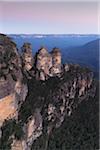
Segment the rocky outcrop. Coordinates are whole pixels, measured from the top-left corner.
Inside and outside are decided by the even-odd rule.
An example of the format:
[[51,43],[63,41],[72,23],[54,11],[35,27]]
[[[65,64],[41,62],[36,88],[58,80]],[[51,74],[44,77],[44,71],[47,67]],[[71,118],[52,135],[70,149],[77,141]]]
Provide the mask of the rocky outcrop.
[[31,69],[33,66],[33,60],[32,51],[31,44],[29,43],[24,43],[23,47],[22,48],[22,61],[23,69],[27,71],[31,70]]
[[43,80],[47,79],[50,73],[50,69],[52,66],[52,58],[50,54],[48,52],[43,46],[42,48],[38,50],[38,52],[36,56],[36,69],[38,70],[37,73],[37,78],[41,80]]
[[0,100],[0,122],[4,122],[5,119],[8,119],[16,117],[17,107],[15,107],[15,103],[16,99],[15,101],[15,95],[13,94],[11,94],[1,99]]
[[52,57],[52,63],[51,72],[51,76],[53,76],[61,73],[61,54],[59,49],[58,48],[54,48],[51,53]]
[[61,73],[61,54],[59,49],[58,48],[54,48],[50,54],[46,49],[42,47],[38,52],[36,56],[36,69],[38,70],[37,72],[37,76],[36,74],[37,79],[42,80],[46,80],[50,77],[56,76]]
[[58,48],[54,48],[51,53],[48,52],[46,48],[42,47],[40,48],[34,57],[34,61],[33,62],[32,50],[31,45],[28,43],[24,43],[23,47],[22,48],[22,64],[24,73],[26,77],[32,79],[30,78],[34,77],[37,79],[35,80],[40,80],[44,81],[51,77],[56,76],[60,76],[61,72],[62,72],[61,55],[60,50]]
[[2,121],[2,123],[5,119],[14,118],[12,117],[17,117],[17,111],[19,108],[18,103],[24,101],[27,94],[28,88],[27,90],[27,86],[23,81],[23,77],[21,69],[22,66],[20,56],[19,54],[15,43],[11,41],[11,39],[6,36],[2,34],[0,34],[0,121]]
[[42,134],[42,127],[43,129],[42,122],[42,117],[39,109],[36,109],[34,114],[28,119],[28,123],[24,126],[27,128],[23,131],[28,134],[26,134],[26,139],[25,140],[27,149],[30,149],[33,142],[35,140]]

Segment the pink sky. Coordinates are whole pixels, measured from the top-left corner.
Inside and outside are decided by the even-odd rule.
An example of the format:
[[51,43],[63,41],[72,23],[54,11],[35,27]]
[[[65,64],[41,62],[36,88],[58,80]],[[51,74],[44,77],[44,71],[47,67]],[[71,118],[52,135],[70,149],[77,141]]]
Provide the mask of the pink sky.
[[91,33],[98,33],[98,3],[96,2],[0,2],[0,32],[9,33],[48,33],[61,34],[61,33],[65,34],[74,33],[80,33],[84,34]]

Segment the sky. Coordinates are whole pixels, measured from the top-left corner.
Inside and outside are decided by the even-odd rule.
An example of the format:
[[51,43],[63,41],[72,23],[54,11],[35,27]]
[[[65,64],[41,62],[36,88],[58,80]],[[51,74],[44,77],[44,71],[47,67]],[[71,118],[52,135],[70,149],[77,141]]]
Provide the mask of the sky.
[[62,1],[56,2],[44,2],[39,1],[37,2],[27,1],[23,1],[23,2],[20,0],[20,2],[18,1],[12,2],[14,1],[0,1],[0,31],[1,33],[12,34],[58,34],[98,34],[99,30],[98,17],[98,2],[89,2],[81,1],[83,2],[78,1],[74,2],[75,1],[66,2]]

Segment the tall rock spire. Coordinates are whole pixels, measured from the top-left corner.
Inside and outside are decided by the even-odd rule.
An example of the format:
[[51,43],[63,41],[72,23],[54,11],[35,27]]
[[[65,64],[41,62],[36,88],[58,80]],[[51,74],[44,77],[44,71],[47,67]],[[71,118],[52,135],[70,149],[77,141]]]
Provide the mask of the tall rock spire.
[[53,75],[61,73],[61,53],[59,49],[58,48],[54,48],[51,53],[52,57],[52,63],[51,74]]
[[32,51],[31,44],[29,43],[24,43],[23,47],[22,48],[22,58],[24,70],[25,68],[28,72],[33,66],[33,60]]
[[[41,77],[41,71],[42,73],[42,79],[43,79],[47,78],[45,77],[49,75],[49,71],[52,66],[52,58],[50,54],[48,52],[44,47],[40,48],[38,51],[36,61],[37,59],[36,63],[36,67],[40,73],[40,79]],[[44,78],[43,76],[44,73]]]

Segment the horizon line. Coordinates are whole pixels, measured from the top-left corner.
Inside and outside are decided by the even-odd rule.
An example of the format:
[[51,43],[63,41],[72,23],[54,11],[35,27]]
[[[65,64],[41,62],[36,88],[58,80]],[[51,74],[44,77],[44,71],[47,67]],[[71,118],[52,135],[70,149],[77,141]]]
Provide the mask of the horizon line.
[[100,35],[100,33],[0,33],[0,34],[13,35]]

